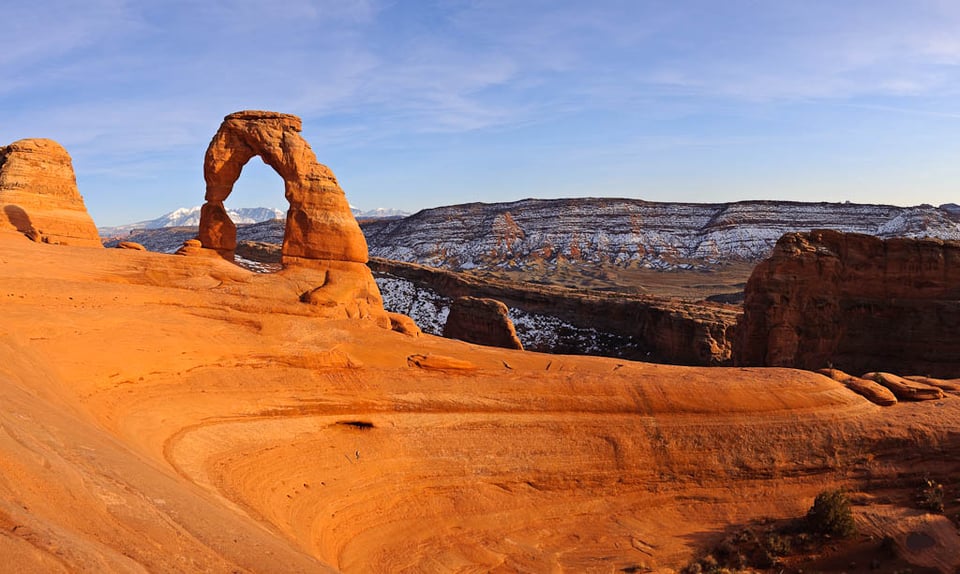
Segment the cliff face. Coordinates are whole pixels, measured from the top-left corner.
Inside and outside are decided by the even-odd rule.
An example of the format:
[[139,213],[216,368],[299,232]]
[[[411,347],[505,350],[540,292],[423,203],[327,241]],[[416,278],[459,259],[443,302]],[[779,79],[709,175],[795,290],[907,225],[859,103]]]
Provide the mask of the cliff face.
[[949,209],[929,206],[905,207],[877,205],[756,201],[720,204],[659,203],[636,200],[587,198],[583,199],[525,200],[510,203],[488,204],[477,203],[429,209],[399,220],[366,221],[362,225],[372,256],[454,269],[469,269],[479,267],[522,268],[530,264],[567,262],[602,263],[658,269],[707,265],[723,260],[756,261],[768,256],[776,241],[785,233],[823,228],[874,235],[882,238],[931,236],[943,239],[960,239],[960,226]]
[[656,298],[591,292],[507,282],[489,279],[478,280],[463,274],[416,265],[373,258],[369,263],[383,294],[385,308],[413,317],[424,331],[439,335],[450,312],[452,300],[462,296],[491,298],[502,302],[507,306],[518,337],[526,350],[567,354],[588,354],[687,365],[714,365],[727,363],[731,357],[733,333],[739,312],[735,307],[717,304],[698,304]]
[[960,241],[896,239],[883,240],[865,235],[820,230],[807,233],[792,233],[781,238],[770,258],[758,265],[747,284],[743,316],[738,327],[738,339],[734,348],[735,362],[744,365],[786,366],[813,369],[832,365],[847,372],[886,371],[951,377],[960,376]]

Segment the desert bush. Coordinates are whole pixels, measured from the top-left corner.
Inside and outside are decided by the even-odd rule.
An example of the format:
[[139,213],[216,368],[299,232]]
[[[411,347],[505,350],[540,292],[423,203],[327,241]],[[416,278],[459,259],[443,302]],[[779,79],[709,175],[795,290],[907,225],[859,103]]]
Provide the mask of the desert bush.
[[917,498],[921,508],[938,513],[943,513],[944,509],[944,492],[943,485],[929,478],[925,479],[919,490]]
[[848,498],[842,489],[824,491],[819,493],[807,515],[807,520],[812,531],[821,535],[842,538],[850,537],[856,532],[856,528]]

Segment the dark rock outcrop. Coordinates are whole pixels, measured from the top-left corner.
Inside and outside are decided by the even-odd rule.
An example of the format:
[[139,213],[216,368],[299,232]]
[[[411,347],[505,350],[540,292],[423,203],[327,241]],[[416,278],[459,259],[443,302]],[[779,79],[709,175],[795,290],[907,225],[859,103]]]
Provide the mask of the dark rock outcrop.
[[102,247],[96,227],[85,206],[78,189],[70,155],[59,143],[48,139],[23,139],[0,149],[0,228],[18,231],[34,240],[50,243],[97,247]]
[[[717,304],[699,304],[648,297],[575,290],[483,278],[412,264],[374,258],[367,264],[374,270],[378,281],[405,281],[414,288],[423,289],[448,300],[464,296],[497,299],[508,307],[518,335],[526,350],[567,354],[594,354],[638,360],[691,365],[719,365],[729,362],[734,329],[739,313],[735,307]],[[426,322],[414,316],[424,330]],[[587,341],[577,334],[586,334]]]
[[451,306],[443,332],[444,337],[461,340],[482,345],[522,350],[523,346],[518,337],[514,326],[509,317],[507,306],[501,302],[493,299],[472,297],[458,297]]
[[772,256],[757,266],[746,287],[745,304],[734,351],[735,363],[745,365],[785,366],[812,369],[832,365],[847,372],[882,371],[923,374],[948,378],[960,374],[960,242],[930,239],[918,240],[901,238],[884,240],[865,235],[822,230],[784,235],[778,242]]

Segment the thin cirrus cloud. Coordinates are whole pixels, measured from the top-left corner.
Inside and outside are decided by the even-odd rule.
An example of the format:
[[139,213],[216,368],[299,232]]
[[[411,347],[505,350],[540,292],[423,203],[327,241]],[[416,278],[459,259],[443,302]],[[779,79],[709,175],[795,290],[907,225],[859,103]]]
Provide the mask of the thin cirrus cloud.
[[[163,196],[171,208],[196,202],[199,156],[223,115],[237,109],[258,108],[293,112],[304,118],[305,135],[356,184],[357,201],[380,204],[398,196],[384,182],[410,180],[406,209],[479,196],[465,184],[472,170],[489,174],[491,161],[508,158],[514,169],[546,170],[549,163],[530,155],[547,149],[558,157],[621,158],[583,171],[583,181],[564,184],[590,194],[589,184],[616,169],[606,190],[656,199],[656,189],[694,187],[682,181],[685,148],[710,148],[743,155],[736,181],[743,181],[752,157],[766,162],[764,147],[794,138],[796,154],[821,138],[843,155],[843,134],[850,133],[856,157],[870,156],[871,130],[901,129],[908,136],[931,131],[927,122],[955,120],[953,100],[960,90],[960,5],[946,0],[878,0],[783,2],[676,0],[599,0],[591,3],[539,0],[439,0],[435,2],[296,0],[272,7],[252,0],[143,3],[121,0],[93,0],[83,3],[45,0],[6,6],[0,30],[7,48],[0,55],[0,142],[35,136],[58,138],[71,151],[91,209],[120,219],[125,214],[107,207],[117,191],[165,179],[175,191]],[[558,176],[547,172],[523,174],[524,188],[501,187],[491,200],[550,194]],[[642,164],[652,151],[659,163],[668,149],[676,172],[658,174],[655,190],[643,178]],[[720,169],[715,190],[703,190],[703,200],[735,198]],[[163,207],[155,193],[126,207],[146,213]],[[818,183],[786,172],[797,188]],[[454,170],[465,171],[445,186],[444,179]],[[401,154],[402,148],[416,149],[421,158]],[[432,158],[441,157],[451,164],[447,171]]]

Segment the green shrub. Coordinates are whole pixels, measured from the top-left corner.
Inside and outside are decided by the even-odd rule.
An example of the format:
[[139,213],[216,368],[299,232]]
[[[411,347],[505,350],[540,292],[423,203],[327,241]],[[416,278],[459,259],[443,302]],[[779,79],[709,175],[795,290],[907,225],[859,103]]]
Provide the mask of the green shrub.
[[813,505],[807,515],[807,519],[813,532],[826,536],[844,538],[852,536],[856,531],[849,500],[842,489],[824,491],[817,495]]

